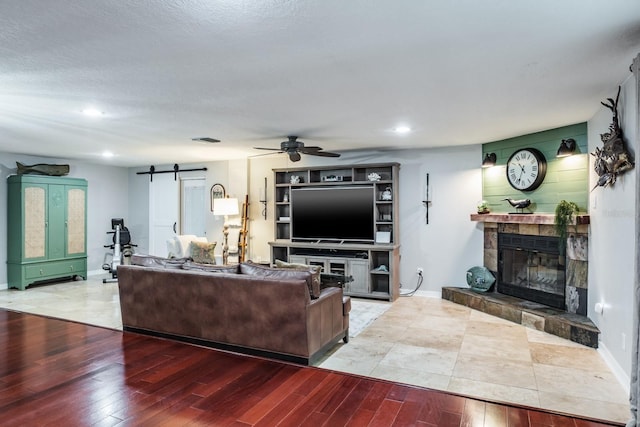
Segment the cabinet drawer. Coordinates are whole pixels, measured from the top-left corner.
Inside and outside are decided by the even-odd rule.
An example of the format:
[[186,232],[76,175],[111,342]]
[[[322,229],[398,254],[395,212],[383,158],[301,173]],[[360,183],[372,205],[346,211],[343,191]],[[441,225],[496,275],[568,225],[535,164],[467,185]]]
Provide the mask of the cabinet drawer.
[[67,274],[72,275],[78,274],[86,270],[86,259],[76,259],[72,260],[42,263],[25,266],[25,279],[35,279],[53,276],[58,276]]

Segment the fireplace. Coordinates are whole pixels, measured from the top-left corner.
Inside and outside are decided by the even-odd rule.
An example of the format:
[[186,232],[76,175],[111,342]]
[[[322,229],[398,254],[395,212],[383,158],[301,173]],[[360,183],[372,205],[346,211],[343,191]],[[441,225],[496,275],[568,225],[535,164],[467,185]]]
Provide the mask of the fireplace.
[[566,309],[565,298],[566,280],[564,256],[560,256],[558,236],[545,236],[498,233],[498,267],[497,292],[536,302],[560,309]]

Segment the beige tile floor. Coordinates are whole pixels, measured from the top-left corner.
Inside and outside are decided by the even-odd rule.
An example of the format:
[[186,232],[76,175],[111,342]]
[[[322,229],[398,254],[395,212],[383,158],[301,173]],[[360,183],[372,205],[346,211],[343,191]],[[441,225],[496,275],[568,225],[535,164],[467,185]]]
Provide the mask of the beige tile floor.
[[[629,411],[627,395],[596,350],[443,300],[415,296],[400,299],[393,303],[389,309],[347,344],[340,344],[320,363],[319,367],[422,386],[502,402],[511,402],[566,413],[621,422],[627,422]],[[30,287],[27,291],[7,290],[0,291],[0,307],[118,329],[122,329],[116,283],[103,284],[99,275],[88,280]]]
[[397,300],[387,311],[347,344],[341,344],[320,366],[325,368],[422,386],[502,402],[510,402],[560,412],[626,423],[629,417],[628,396],[596,350],[444,300],[415,296]]

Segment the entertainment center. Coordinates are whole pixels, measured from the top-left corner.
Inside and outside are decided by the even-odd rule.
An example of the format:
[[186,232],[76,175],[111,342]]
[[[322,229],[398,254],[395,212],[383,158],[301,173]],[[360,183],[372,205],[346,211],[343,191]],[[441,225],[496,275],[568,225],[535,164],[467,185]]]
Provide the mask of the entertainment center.
[[344,291],[346,295],[394,301],[399,295],[399,266],[398,185],[399,163],[394,163],[301,168],[274,169],[275,225],[275,241],[270,242],[272,264],[277,259],[289,262],[320,266],[323,272],[348,276],[354,280],[345,284]]

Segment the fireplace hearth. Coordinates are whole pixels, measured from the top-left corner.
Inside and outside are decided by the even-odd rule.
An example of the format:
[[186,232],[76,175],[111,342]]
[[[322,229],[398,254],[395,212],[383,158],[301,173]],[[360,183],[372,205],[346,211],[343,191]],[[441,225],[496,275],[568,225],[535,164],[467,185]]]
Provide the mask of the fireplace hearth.
[[537,236],[503,233],[498,233],[498,268],[497,291],[503,294],[509,295],[561,309],[566,309],[565,298],[565,266],[564,257],[560,255],[558,237],[550,236]]
[[[487,292],[477,292],[465,287],[443,287],[442,297],[453,302],[585,345],[597,348],[599,331],[587,316],[588,272],[588,255],[589,215],[579,215],[575,216],[575,225],[568,235],[565,254],[559,255],[559,239],[555,231],[553,214],[532,214],[528,215],[495,213],[483,214],[471,214],[471,220],[484,224],[484,265],[497,277],[497,285]],[[525,292],[524,296],[515,296],[502,293],[514,289],[508,285],[515,285],[517,292]],[[553,301],[535,302],[540,295]]]

